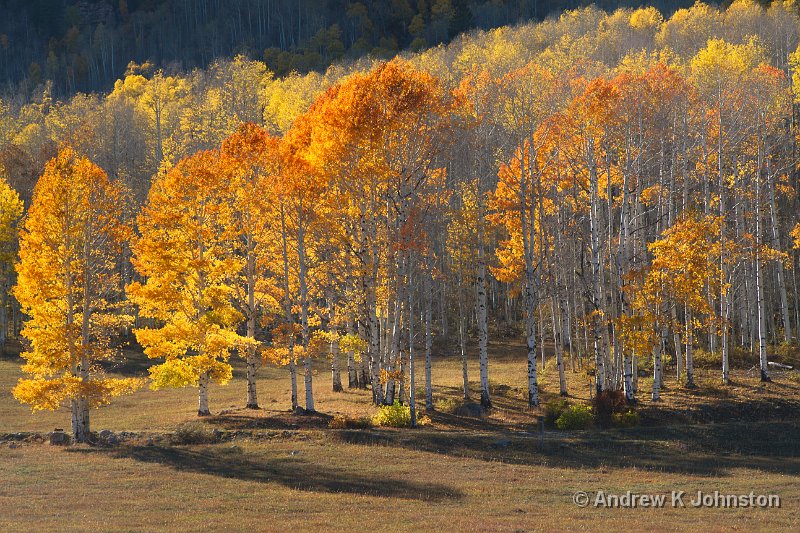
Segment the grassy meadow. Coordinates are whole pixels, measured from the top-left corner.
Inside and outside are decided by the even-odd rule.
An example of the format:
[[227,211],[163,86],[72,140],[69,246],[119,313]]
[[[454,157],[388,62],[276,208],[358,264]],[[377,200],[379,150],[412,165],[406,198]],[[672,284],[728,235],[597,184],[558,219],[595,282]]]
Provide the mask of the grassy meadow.
[[[661,403],[649,402],[649,379],[639,378],[641,426],[628,428],[538,432],[537,411],[525,408],[525,355],[521,344],[491,344],[490,369],[494,406],[483,419],[455,415],[460,402],[460,361],[456,358],[435,358],[433,374],[437,411],[425,414],[431,422],[417,429],[329,429],[334,414],[357,420],[375,414],[368,391],[332,392],[326,361],[317,362],[314,385],[318,416],[291,414],[288,370],[265,365],[259,371],[259,411],[244,410],[244,365],[236,359],[233,382],[211,388],[212,417],[196,420],[196,389],[140,391],[92,413],[92,430],[133,431],[137,436],[114,446],[54,446],[34,440],[28,432],[46,433],[57,427],[69,429],[68,411],[32,413],[13,399],[9,391],[20,375],[18,356],[12,351],[0,359],[0,441],[0,509],[0,531],[224,531],[351,530],[372,527],[393,530],[527,531],[645,529],[664,531],[788,531],[800,528],[800,384],[792,373],[776,375],[775,382],[762,387],[755,373],[737,369],[732,387],[721,387],[716,371],[699,370],[697,390],[686,391],[668,376]],[[580,507],[572,501],[575,491],[668,494],[674,490],[686,491],[686,500],[697,492],[780,494],[782,508],[642,508],[624,509]],[[572,402],[589,402],[590,386],[585,372],[568,372]],[[186,444],[171,437],[187,427],[199,432],[218,429],[216,442]],[[122,375],[146,374],[147,361],[135,351],[115,370]],[[541,376],[544,402],[558,394],[558,375],[549,365]],[[477,357],[470,356],[470,377],[477,378]]]

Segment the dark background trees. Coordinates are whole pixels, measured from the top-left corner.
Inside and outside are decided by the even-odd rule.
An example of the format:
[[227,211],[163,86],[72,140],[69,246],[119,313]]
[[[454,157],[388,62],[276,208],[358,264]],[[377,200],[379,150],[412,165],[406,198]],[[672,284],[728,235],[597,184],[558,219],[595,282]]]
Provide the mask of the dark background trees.
[[[420,49],[447,41],[460,33],[475,28],[487,29],[524,20],[542,19],[550,14],[594,3],[604,9],[641,5],[639,0],[516,0],[109,0],[5,0],[0,3],[0,78],[7,90],[20,88],[25,95],[45,80],[52,80],[55,95],[108,89],[124,73],[129,62],[152,62],[155,66],[186,70],[207,65],[216,58],[242,53],[265,62],[276,75],[322,69],[344,57],[374,56],[388,57],[405,48]],[[659,0],[653,4],[667,17],[677,8],[691,5],[691,0]]]

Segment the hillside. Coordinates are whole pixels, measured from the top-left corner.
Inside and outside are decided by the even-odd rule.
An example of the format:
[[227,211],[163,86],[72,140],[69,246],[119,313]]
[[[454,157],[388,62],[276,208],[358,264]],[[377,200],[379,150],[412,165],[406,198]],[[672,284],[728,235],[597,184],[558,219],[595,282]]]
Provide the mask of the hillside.
[[[237,0],[233,1],[121,0],[8,0],[0,5],[0,80],[12,88],[18,84],[25,95],[45,80],[51,80],[56,94],[66,97],[77,91],[107,90],[122,75],[130,61],[186,70],[208,66],[213,60],[242,53],[261,61],[280,76],[292,71],[323,70],[332,63],[368,55],[387,57],[406,49],[417,50],[448,41],[460,33],[475,28],[488,29],[520,21],[539,20],[552,13],[590,4],[582,0],[514,1],[462,0],[394,0],[390,2],[367,0],[356,2],[341,0]],[[685,0],[663,0],[655,4],[667,14],[692,3]],[[640,5],[635,1],[606,0],[594,3],[605,9]]]

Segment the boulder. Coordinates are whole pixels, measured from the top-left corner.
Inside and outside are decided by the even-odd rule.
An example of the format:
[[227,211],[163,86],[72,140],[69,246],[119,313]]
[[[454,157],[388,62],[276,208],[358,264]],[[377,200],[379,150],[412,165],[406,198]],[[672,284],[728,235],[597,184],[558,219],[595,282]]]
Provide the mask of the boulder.
[[105,429],[99,432],[98,437],[100,441],[106,444],[111,445],[115,445],[119,443],[119,439],[115,433],[109,430]]
[[50,435],[50,445],[57,445],[64,446],[70,444],[70,436],[65,433],[62,429],[55,429]]

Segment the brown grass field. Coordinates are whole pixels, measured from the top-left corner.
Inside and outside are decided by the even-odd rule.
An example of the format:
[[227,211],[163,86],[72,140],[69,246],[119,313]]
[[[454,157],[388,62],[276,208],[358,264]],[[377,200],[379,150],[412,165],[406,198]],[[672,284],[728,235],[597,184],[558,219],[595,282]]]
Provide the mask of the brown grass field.
[[[318,361],[314,385],[317,416],[297,416],[289,411],[289,381],[286,369],[264,366],[259,372],[260,411],[244,410],[243,364],[236,359],[233,382],[211,388],[212,417],[196,421],[196,389],[140,391],[92,413],[92,430],[135,431],[135,437],[115,446],[53,446],[35,441],[28,432],[46,433],[56,427],[69,428],[68,411],[34,413],[14,400],[9,391],[20,375],[20,359],[13,352],[0,358],[0,515],[0,531],[224,531],[361,530],[369,527],[392,531],[604,531],[615,530],[702,531],[800,531],[800,382],[795,371],[775,376],[773,383],[762,386],[753,372],[736,370],[732,387],[720,386],[717,371],[698,371],[698,389],[685,390],[669,374],[661,403],[649,401],[649,379],[639,379],[641,426],[625,429],[547,430],[542,438],[536,420],[541,411],[526,409],[525,354],[521,344],[491,344],[490,371],[495,408],[483,419],[461,417],[452,413],[460,401],[460,360],[435,357],[433,375],[437,412],[427,414],[432,422],[417,429],[327,429],[331,416],[368,417],[375,413],[368,391],[332,392],[326,361]],[[574,492],[668,494],[665,508],[582,508],[573,503]],[[781,508],[692,508],[688,501],[697,492],[779,494]],[[572,402],[589,401],[589,382],[584,372],[568,372]],[[214,443],[178,445],[176,427],[208,436],[212,428],[220,431]],[[145,375],[148,362],[136,352],[116,372],[127,375]],[[541,379],[544,401],[558,394],[557,373],[548,365]],[[686,509],[670,506],[670,491],[686,491]],[[477,360],[471,355],[470,376],[477,380]]]

